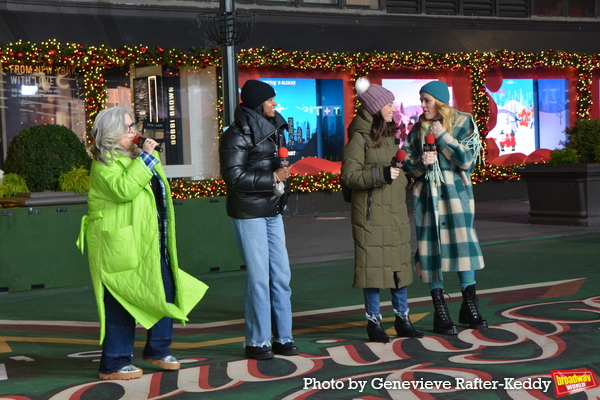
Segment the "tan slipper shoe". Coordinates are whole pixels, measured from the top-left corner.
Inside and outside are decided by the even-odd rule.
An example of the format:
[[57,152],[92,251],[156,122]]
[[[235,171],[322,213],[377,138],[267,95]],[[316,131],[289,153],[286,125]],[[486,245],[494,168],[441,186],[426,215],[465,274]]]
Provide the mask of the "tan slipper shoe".
[[157,359],[150,359],[146,357],[142,357],[143,360],[149,363],[157,366],[160,368],[168,370],[176,370],[180,369],[180,364],[176,358],[170,355]]
[[99,378],[105,380],[127,380],[139,378],[143,375],[143,370],[131,364],[124,366],[113,372],[108,374],[99,373]]

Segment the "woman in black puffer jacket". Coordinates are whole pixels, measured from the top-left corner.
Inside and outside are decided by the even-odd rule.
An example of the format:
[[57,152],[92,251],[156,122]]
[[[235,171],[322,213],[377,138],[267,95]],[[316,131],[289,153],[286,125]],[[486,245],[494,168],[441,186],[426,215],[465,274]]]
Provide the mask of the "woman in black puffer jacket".
[[[284,129],[288,129],[284,119],[276,110],[275,91],[271,86],[261,81],[249,80],[244,84],[241,94],[242,104],[235,109],[235,121],[222,136],[219,149],[221,172],[227,187],[227,209],[241,254],[245,262],[248,273],[244,293],[244,311],[246,323],[245,357],[262,360],[273,358],[274,353],[288,356],[299,354],[298,348],[294,345],[292,335],[291,290],[289,285],[291,274],[286,246],[282,215],[289,193],[287,181],[290,175],[290,166],[280,166],[278,149],[285,146]],[[274,341],[271,349],[271,335]]]

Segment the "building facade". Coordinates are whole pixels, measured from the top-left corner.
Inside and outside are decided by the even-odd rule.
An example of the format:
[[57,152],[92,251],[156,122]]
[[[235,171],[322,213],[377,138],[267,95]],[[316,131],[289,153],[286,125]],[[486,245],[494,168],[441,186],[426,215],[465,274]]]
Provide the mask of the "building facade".
[[[218,60],[204,65],[140,63],[134,58],[92,73],[92,66],[42,56],[56,48],[61,55],[70,52],[63,48],[70,43],[92,52],[131,56],[131,49],[162,49],[174,58],[177,50],[187,54],[195,49],[218,49],[207,33],[206,16],[217,16],[222,5],[214,1],[170,0],[123,1],[0,0],[0,45],[4,45],[1,116],[3,157],[13,137],[31,124],[59,124],[67,126],[85,141],[90,117],[99,103],[130,108],[140,123],[139,129],[160,140],[165,148],[164,159],[169,176],[196,180],[218,177],[218,155],[220,84]],[[262,48],[288,52],[325,53],[332,60],[340,53],[420,55],[435,54],[440,58],[505,50],[522,54],[553,51],[594,56],[600,45],[599,0],[290,0],[254,0],[235,3],[240,19],[253,15],[255,25],[249,37],[237,47],[237,51]],[[278,87],[278,100],[291,96],[280,112],[292,123],[288,144],[297,157],[315,156],[337,161],[344,143],[344,132],[354,110],[352,81],[357,74],[369,73],[373,80],[395,88],[398,98],[411,89],[405,83],[442,78],[452,86],[456,104],[466,111],[473,111],[473,75],[466,67],[460,70],[428,68],[373,68],[361,72],[356,68],[305,68],[301,65],[265,65],[259,57],[255,67],[247,63],[240,67],[240,87],[246,79],[263,79]],[[501,80],[495,91],[489,90],[493,82],[486,82],[492,105],[503,109],[494,114],[504,127],[493,134],[499,144],[513,151],[513,133],[530,129],[521,135],[525,152],[558,144],[561,130],[577,117],[582,74],[576,65],[548,65],[534,73],[524,68],[528,60],[517,65],[500,57],[498,63],[486,70],[486,80]],[[519,95],[519,107],[501,96],[507,91],[501,85],[515,79],[525,95]],[[409,99],[398,102],[398,125],[410,124]],[[590,66],[592,98],[598,98],[598,82]],[[19,51],[26,43],[39,44],[37,51]],[[101,80],[101,99],[89,90]],[[553,124],[559,126],[558,134],[545,134]],[[592,107],[591,117],[599,113]]]

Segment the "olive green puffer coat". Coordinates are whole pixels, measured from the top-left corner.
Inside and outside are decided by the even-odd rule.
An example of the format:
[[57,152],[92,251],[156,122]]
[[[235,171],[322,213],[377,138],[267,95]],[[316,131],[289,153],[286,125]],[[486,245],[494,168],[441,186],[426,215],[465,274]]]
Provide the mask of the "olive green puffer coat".
[[389,185],[384,178],[384,168],[390,166],[392,158],[396,155],[398,148],[394,137],[385,138],[380,148],[372,148],[371,132],[372,116],[361,108],[349,127],[349,141],[343,151],[342,182],[352,189],[351,219],[355,247],[354,288],[399,288],[409,285],[412,281],[411,251],[410,244],[410,229],[406,205],[406,193],[407,180],[402,170],[397,178]]

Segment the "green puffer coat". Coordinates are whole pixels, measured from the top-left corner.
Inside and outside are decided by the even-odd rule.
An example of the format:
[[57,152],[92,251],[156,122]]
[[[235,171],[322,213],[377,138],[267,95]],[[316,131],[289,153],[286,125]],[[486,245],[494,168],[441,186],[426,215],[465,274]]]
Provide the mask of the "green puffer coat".
[[84,252],[84,240],[87,244],[89,265],[97,304],[100,323],[100,343],[104,341],[105,332],[104,287],[108,289],[119,302],[144,328],[149,329],[159,320],[166,316],[185,322],[188,314],[204,295],[207,289],[206,285],[178,268],[176,245],[174,212],[170,189],[163,169],[160,163],[154,167],[165,185],[167,201],[167,245],[175,286],[175,304],[166,303],[161,273],[158,226],[155,197],[149,184],[152,174],[141,158],[118,157],[110,166],[93,160],[90,177],[90,190],[88,196],[88,214],[82,218],[81,229],[77,245]]
[[[371,132],[372,116],[361,108],[348,129],[350,139],[343,152],[342,182],[352,190],[351,220],[355,247],[354,288],[399,288],[409,285],[413,278],[411,262],[410,229],[406,205],[406,192],[407,180],[403,172],[390,184],[386,183],[383,171],[385,167],[389,166],[398,149],[394,136],[385,138],[380,148],[372,148]],[[398,281],[396,286],[394,275]]]

